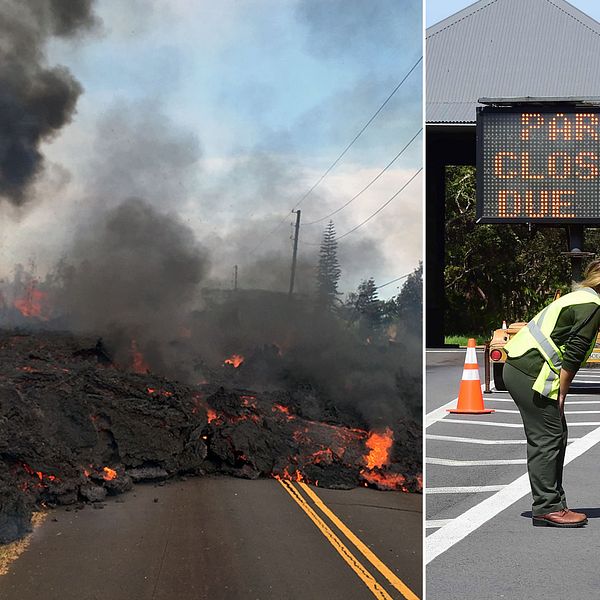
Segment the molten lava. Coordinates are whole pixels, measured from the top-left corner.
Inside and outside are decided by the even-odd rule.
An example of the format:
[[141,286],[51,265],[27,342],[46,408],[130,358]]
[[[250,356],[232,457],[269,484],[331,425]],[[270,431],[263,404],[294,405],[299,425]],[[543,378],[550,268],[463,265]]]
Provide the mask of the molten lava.
[[370,471],[364,470],[360,472],[366,483],[373,485],[382,490],[392,490],[408,492],[409,491],[404,484],[406,483],[406,478],[401,474],[376,471]]
[[242,355],[234,354],[232,356],[224,360],[224,364],[233,366],[234,368],[238,368],[244,362],[244,358]]
[[142,374],[147,374],[150,370],[144,359],[143,354],[138,350],[137,341],[132,339],[131,341],[130,352],[131,350],[132,369],[135,373]]
[[24,296],[15,300],[14,303],[15,308],[25,317],[30,318],[36,318],[45,321],[49,320],[49,308],[47,302],[48,298],[46,293],[40,290],[35,288],[35,280],[28,285]]
[[49,481],[49,482],[60,481],[57,477],[53,475],[48,475],[40,471],[36,471],[27,464],[23,462],[22,466],[25,471],[30,475],[39,479],[40,482]]
[[290,411],[289,407],[276,403],[272,406],[272,411],[282,413],[287,419],[288,420],[292,420],[295,418],[290,412]]
[[393,431],[387,427],[383,433],[372,432],[366,441],[366,445],[369,449],[369,453],[365,457],[365,461],[368,469],[380,468],[389,463],[391,450],[393,442]]
[[256,409],[256,396],[250,395],[241,395],[240,398],[242,402],[242,406],[246,407],[250,407]]
[[103,469],[104,474],[102,475],[103,479],[107,481],[111,481],[117,478],[117,472],[114,470],[110,468],[105,466]]

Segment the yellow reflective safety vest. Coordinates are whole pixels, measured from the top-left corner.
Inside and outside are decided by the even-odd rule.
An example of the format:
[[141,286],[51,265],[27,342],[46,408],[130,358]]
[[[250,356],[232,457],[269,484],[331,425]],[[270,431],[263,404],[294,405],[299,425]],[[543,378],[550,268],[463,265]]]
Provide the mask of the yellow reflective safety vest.
[[[559,388],[560,384],[559,375],[565,347],[556,345],[551,336],[562,309],[571,305],[588,303],[592,302],[600,305],[600,296],[593,288],[585,287],[560,297],[541,311],[506,344],[505,349],[509,357],[515,358],[521,356],[531,349],[537,349],[545,360],[544,364],[532,388],[544,396],[554,399],[558,399]],[[583,366],[595,347],[595,337],[581,365]]]

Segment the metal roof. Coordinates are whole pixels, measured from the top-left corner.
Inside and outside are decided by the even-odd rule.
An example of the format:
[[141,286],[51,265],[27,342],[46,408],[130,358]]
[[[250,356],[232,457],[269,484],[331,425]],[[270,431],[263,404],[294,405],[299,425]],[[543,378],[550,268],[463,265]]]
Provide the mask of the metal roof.
[[487,97],[578,97],[600,96],[600,23],[563,0],[480,0],[426,30],[426,123],[474,123],[478,98]]

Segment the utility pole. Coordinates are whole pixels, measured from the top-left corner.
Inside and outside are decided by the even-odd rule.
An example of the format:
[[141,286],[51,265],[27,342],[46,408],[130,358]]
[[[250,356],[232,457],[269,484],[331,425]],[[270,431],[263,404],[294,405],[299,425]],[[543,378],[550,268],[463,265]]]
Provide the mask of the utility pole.
[[296,213],[296,220],[294,232],[293,243],[293,253],[291,271],[289,293],[289,297],[291,298],[293,294],[294,289],[295,277],[297,261],[297,256],[299,233],[300,226],[301,210],[292,210],[292,213]]
[[234,265],[233,272],[233,289],[236,290],[238,289],[238,265]]

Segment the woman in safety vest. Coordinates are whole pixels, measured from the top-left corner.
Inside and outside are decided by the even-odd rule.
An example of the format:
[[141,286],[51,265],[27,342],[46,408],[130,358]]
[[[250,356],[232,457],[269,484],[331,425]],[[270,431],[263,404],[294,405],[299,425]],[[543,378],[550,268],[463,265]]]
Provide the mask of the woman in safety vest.
[[580,366],[584,365],[593,350],[600,325],[600,260],[593,260],[587,267],[584,280],[576,290],[557,299],[539,313],[508,342],[505,348],[508,356],[503,372],[504,381],[521,414],[527,439],[527,464],[533,498],[532,511],[534,526],[581,527],[587,523],[587,515],[568,509],[562,482],[563,468],[568,435],[564,411],[564,404],[571,383]]

